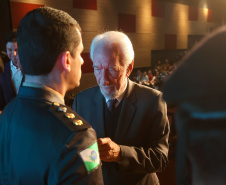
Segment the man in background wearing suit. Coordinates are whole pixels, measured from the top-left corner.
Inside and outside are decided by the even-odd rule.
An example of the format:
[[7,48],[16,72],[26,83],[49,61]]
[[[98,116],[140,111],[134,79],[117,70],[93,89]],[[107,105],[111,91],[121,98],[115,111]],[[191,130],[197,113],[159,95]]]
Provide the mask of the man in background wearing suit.
[[17,95],[22,82],[23,76],[20,66],[19,57],[18,59],[17,49],[16,32],[11,32],[7,35],[6,40],[6,47],[7,55],[10,60],[9,62],[4,63],[4,71],[0,76],[0,111],[2,111],[7,104]]
[[133,69],[134,61],[134,52],[132,44],[128,37],[123,33],[115,31],[111,31],[96,36],[92,42],[90,56],[93,62],[94,72],[98,86],[86,90],[77,94],[74,100],[73,109],[77,112],[93,126],[97,134],[100,157],[102,161],[102,167],[105,185],[123,185],[128,184],[132,185],[141,184],[145,185],[148,184],[153,185],[160,184],[156,172],[160,172],[165,169],[168,162],[168,147],[169,125],[167,115],[167,109],[166,104],[162,98],[162,93],[156,90],[140,85],[129,80],[128,78]]
[[65,12],[51,8],[44,7],[35,9],[28,13],[20,22],[17,33],[18,51],[25,76],[25,81],[21,87],[18,94],[4,109],[0,117],[0,184],[45,185],[43,184],[54,185],[58,184],[67,185],[103,185],[103,180],[99,156],[96,134],[90,125],[75,112],[65,105],[64,96],[67,91],[79,86],[81,75],[81,66],[83,63],[81,56],[83,49],[83,45],[81,35],[81,29],[77,21]]

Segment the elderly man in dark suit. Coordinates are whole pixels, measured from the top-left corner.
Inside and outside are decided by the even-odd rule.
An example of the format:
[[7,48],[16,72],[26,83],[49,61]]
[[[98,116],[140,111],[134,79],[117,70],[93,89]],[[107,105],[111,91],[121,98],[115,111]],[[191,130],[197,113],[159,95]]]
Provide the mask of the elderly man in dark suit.
[[83,50],[83,45],[81,35],[81,29],[77,21],[65,12],[51,8],[44,7],[35,9],[28,13],[21,21],[18,28],[18,51],[23,69],[25,74],[25,81],[20,89],[19,93],[4,109],[0,117],[0,184],[4,185],[8,184],[39,185],[47,184],[52,185],[60,184],[65,185],[86,185],[103,184],[96,134],[90,125],[75,112],[65,105],[64,98],[66,91],[72,89],[80,84],[82,59],[81,54]]
[[169,126],[167,116],[167,112],[166,103],[162,100],[162,96],[161,92],[155,90],[138,84],[131,81],[128,78],[133,69],[134,59],[134,53],[132,43],[126,35],[120,32],[114,31],[110,31],[95,37],[91,46],[91,58],[93,62],[94,72],[97,82],[99,86],[94,87],[77,94],[74,99],[73,108],[76,111],[91,124],[97,133],[99,147],[104,179],[104,184],[120,185],[131,184],[129,185],[141,184],[145,185],[148,184],[153,185],[160,184],[156,172],[161,172],[167,166]]

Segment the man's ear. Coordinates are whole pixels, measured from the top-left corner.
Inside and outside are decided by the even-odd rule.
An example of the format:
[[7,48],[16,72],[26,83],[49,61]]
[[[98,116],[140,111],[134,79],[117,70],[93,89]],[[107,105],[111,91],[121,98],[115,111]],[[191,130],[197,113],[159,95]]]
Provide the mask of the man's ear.
[[127,68],[126,76],[129,77],[133,69],[134,64],[134,60],[132,60],[132,61]]
[[71,71],[71,56],[69,51],[64,51],[66,52],[62,52],[60,58],[62,66],[64,69],[65,70],[69,72]]

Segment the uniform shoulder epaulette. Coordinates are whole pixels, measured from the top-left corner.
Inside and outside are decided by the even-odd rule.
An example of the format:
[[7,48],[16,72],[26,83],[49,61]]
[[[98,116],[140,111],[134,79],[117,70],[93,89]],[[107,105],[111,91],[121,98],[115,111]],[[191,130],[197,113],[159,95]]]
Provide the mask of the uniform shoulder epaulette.
[[89,123],[85,121],[85,120],[69,107],[66,106],[58,103],[52,103],[52,104],[49,109],[51,113],[55,116],[71,130],[73,131],[77,131],[89,128],[91,127]]

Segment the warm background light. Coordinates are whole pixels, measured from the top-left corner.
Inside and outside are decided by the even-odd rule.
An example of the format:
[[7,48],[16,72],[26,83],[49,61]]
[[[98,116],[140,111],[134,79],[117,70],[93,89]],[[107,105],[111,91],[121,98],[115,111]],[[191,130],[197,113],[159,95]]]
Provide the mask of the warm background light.
[[205,35],[216,28],[224,24],[225,16],[226,3],[220,4],[221,0],[191,0],[187,1],[179,0],[125,0],[121,1],[109,0],[69,0],[65,1],[59,0],[10,0],[13,28],[16,29],[22,16],[30,10],[36,7],[43,6],[48,6],[66,11],[76,19],[81,24],[84,46],[85,48],[83,56],[85,62],[82,68],[84,74],[81,81],[81,86],[77,90],[79,91],[96,84],[92,71],[92,63],[89,58],[89,48],[92,40],[95,35],[104,31],[111,30],[121,30],[127,33],[133,43],[135,51],[135,67],[148,67],[152,65],[152,50],[169,50],[188,49],[188,38],[197,35]]

